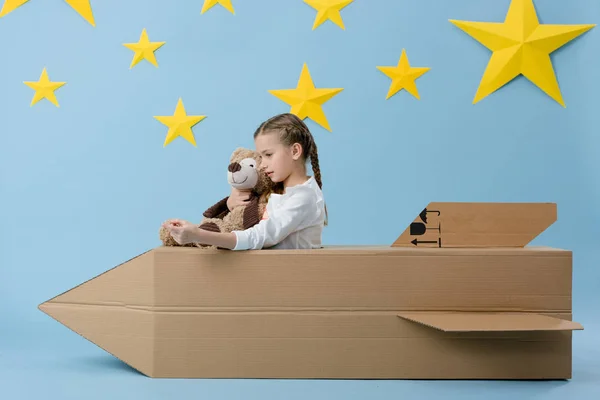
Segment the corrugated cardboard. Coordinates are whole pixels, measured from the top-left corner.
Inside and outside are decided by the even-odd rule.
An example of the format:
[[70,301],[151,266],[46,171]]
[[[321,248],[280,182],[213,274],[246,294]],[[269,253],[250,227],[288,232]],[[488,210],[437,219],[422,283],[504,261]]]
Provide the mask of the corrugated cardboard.
[[482,203],[432,202],[419,213],[419,215],[391,246],[447,247],[524,247],[557,220],[557,208],[555,203]]
[[[183,247],[156,247],[38,306],[42,311],[149,377],[198,378],[336,378],[377,379],[401,378],[426,379],[571,379],[572,331],[584,328],[572,320],[571,297],[572,252],[565,250],[542,247],[481,246],[481,233],[461,239],[457,233],[452,239],[441,241],[458,247],[415,246],[405,234],[392,246],[329,246],[315,250],[258,250],[241,252]],[[468,225],[465,215],[448,212],[458,203],[435,203],[442,211],[434,223],[449,227],[448,233],[460,232],[456,227]],[[552,206],[527,204],[528,214],[553,222]],[[544,229],[527,221],[530,232],[518,232],[519,237],[534,237]],[[486,210],[485,204],[473,204],[472,210]],[[480,228],[481,216],[471,220]],[[468,210],[468,203],[459,205],[459,209]],[[502,204],[489,205],[499,211]]]

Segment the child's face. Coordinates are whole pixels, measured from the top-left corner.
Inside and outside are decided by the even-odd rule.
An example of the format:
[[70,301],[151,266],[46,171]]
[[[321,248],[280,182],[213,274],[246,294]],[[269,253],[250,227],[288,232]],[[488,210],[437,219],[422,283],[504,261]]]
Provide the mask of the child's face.
[[258,135],[255,141],[256,150],[261,154],[262,158],[261,169],[265,171],[269,177],[274,182],[279,182],[283,181],[291,174],[295,160],[292,153],[292,149],[284,146],[278,141],[278,134],[269,133]]

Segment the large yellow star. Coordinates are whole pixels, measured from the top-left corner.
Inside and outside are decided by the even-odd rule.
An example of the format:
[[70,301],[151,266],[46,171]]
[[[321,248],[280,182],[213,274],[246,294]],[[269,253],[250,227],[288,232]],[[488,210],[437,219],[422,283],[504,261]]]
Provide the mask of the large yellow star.
[[54,91],[62,86],[67,82],[51,82],[48,75],[46,68],[44,67],[40,77],[39,81],[24,81],[24,84],[35,90],[35,93],[32,100],[30,106],[32,106],[45,97],[48,100],[57,107],[59,107]]
[[431,69],[427,67],[411,67],[405,50],[403,49],[397,66],[377,66],[376,68],[382,72],[388,77],[392,79],[392,81],[387,94],[386,100],[402,89],[404,89],[418,99],[420,98],[415,80]]
[[[90,24],[95,27],[95,22],[90,2],[90,0],[63,0],[68,4],[80,15]],[[0,9],[0,17],[2,17],[13,11],[17,8],[29,1],[30,0],[5,0],[3,4],[2,9]]]
[[173,116],[154,116],[154,118],[165,125],[169,128],[163,147],[165,147],[176,138],[180,136],[189,141],[194,146],[196,146],[195,139],[191,128],[207,116],[201,116],[187,115],[181,97],[179,99]]
[[154,52],[163,45],[167,42],[150,42],[146,29],[144,28],[137,43],[125,43],[122,45],[135,52],[132,61],[130,65],[130,69],[134,67],[138,63],[145,58],[149,62],[156,67],[158,67],[157,61]]
[[234,9],[232,4],[232,0],[205,0],[201,11],[201,14],[203,14],[211,8],[216,5],[219,4],[229,11],[230,12],[235,15]]
[[521,74],[565,108],[565,105],[555,75],[550,57],[551,53],[595,26],[595,24],[579,25],[556,25],[539,23],[534,5],[532,0],[512,0],[504,22],[500,23],[476,22],[449,20],[455,25],[493,52],[482,78],[473,102],[473,105],[500,88]]
[[305,62],[303,66],[296,89],[269,90],[270,93],[292,107],[290,112],[302,119],[308,117],[329,131],[332,131],[321,106],[327,101],[342,91],[342,88],[315,88],[314,84],[307,66]]
[[318,11],[313,24],[312,30],[314,30],[327,20],[330,20],[342,29],[345,30],[344,23],[340,13],[342,9],[354,1],[355,0],[304,0],[304,2],[313,8]]

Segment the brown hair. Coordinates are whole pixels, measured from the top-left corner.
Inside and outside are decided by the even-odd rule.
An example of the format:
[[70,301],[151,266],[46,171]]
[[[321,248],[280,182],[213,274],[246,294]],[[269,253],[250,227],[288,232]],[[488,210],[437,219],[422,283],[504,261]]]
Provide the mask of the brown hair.
[[[299,117],[294,114],[288,113],[282,113],[274,116],[265,121],[258,127],[254,133],[254,139],[259,135],[275,131],[279,131],[279,139],[282,144],[289,147],[295,143],[299,143],[303,150],[302,156],[304,161],[310,158],[315,180],[322,190],[322,181],[318,157],[317,146],[311,133],[306,124]],[[275,186],[272,192],[280,194],[283,192],[283,182],[279,182]],[[327,208],[325,205],[326,220],[324,225],[328,225]]]

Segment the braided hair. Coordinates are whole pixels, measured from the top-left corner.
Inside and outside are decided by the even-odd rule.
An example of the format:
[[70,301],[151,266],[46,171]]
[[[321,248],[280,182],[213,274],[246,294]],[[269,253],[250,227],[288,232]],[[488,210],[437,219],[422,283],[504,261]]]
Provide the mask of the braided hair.
[[[305,123],[297,115],[290,113],[283,113],[272,117],[265,121],[258,127],[254,133],[254,138],[261,134],[268,132],[275,131],[279,131],[279,139],[282,144],[289,147],[295,143],[299,143],[303,150],[302,156],[304,161],[310,159],[315,181],[322,190],[322,179],[319,164],[317,147],[313,136]],[[283,194],[283,182],[278,182],[272,190],[273,193]],[[325,210],[326,216],[325,225],[328,225],[327,208],[325,204]]]

